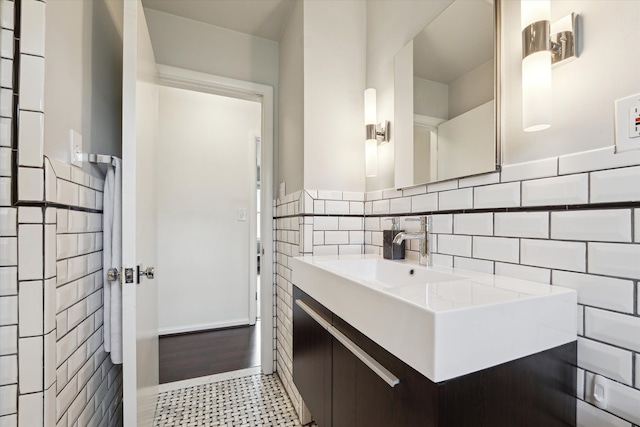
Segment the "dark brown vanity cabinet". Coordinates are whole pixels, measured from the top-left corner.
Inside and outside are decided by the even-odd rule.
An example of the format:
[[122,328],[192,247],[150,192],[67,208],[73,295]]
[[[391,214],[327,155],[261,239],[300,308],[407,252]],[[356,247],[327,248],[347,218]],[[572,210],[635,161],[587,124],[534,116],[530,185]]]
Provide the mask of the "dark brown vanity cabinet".
[[331,406],[332,386],[332,335],[318,322],[323,320],[330,323],[332,316],[331,312],[305,294],[301,297],[301,292],[295,287],[294,292],[294,302],[296,298],[304,300],[308,305],[322,319],[314,319],[309,315],[297,304],[293,305],[294,328],[293,333],[293,370],[294,382],[316,422],[320,426],[331,426],[332,410]]
[[[296,385],[319,427],[399,426],[454,427],[535,427],[576,426],[576,341],[549,350],[477,372],[438,383],[433,382],[379,346],[303,292],[294,287],[293,329],[294,333],[293,376]],[[339,340],[334,337],[339,336],[345,338],[400,381],[392,387]]]

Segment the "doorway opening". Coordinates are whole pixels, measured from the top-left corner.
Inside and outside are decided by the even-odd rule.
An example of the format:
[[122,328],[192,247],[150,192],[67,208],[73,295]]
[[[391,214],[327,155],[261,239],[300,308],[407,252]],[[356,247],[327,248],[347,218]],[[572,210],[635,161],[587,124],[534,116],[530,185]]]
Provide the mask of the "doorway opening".
[[[165,66],[158,66],[160,79],[160,129],[159,156],[159,186],[158,217],[159,265],[163,265],[163,282],[159,280],[159,302],[161,383],[183,379],[163,372],[163,349],[176,348],[183,351],[172,355],[174,371],[178,365],[190,367],[188,376],[200,376],[257,366],[266,374],[273,372],[272,247],[267,242],[272,242],[272,189],[272,137],[273,121],[272,88]],[[190,364],[184,356],[190,353],[196,359]],[[171,168],[183,171],[172,177]],[[200,362],[195,360],[208,353]],[[236,117],[227,116],[235,111]]]

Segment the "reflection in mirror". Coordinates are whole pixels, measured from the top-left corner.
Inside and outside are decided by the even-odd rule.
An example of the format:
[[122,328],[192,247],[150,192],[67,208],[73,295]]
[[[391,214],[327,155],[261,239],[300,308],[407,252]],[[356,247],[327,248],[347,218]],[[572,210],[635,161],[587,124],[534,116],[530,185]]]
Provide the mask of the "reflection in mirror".
[[[404,107],[396,105],[396,114],[413,114],[413,119],[396,117],[397,126],[410,126],[405,134],[400,129],[396,143],[396,188],[494,171],[497,164],[496,132],[495,75],[494,3],[486,0],[455,0],[404,48],[396,56],[396,91],[410,92],[411,104]],[[411,84],[398,84],[398,79],[402,79],[408,72],[412,72]],[[398,100],[402,103],[403,95],[397,92]],[[398,140],[404,136],[412,142]],[[412,173],[398,171],[404,169],[411,169]]]

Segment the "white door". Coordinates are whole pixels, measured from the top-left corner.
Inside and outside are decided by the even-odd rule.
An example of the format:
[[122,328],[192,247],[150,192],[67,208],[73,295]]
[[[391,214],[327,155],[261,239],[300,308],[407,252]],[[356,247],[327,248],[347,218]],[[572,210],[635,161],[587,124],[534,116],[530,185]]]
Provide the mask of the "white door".
[[[123,52],[123,151],[123,239],[123,391],[124,427],[151,426],[154,414],[158,384],[158,333],[157,290],[155,281],[143,276],[139,278],[136,270],[139,265],[144,268],[156,266],[156,238],[155,143],[157,128],[158,93],[156,65],[142,6],[140,0],[124,0]],[[132,276],[128,281],[126,269],[132,269]]]

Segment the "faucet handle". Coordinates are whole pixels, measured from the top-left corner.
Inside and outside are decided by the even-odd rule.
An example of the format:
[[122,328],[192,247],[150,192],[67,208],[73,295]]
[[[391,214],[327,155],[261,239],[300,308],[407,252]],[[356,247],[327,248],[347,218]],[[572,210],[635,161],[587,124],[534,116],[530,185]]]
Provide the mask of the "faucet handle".
[[385,221],[392,221],[392,230],[396,231],[400,230],[400,218],[398,217],[393,217],[391,218],[385,218]]
[[405,221],[409,221],[420,222],[421,224],[421,231],[428,231],[429,229],[429,225],[430,221],[429,220],[429,216],[425,215],[418,218],[406,218]]

